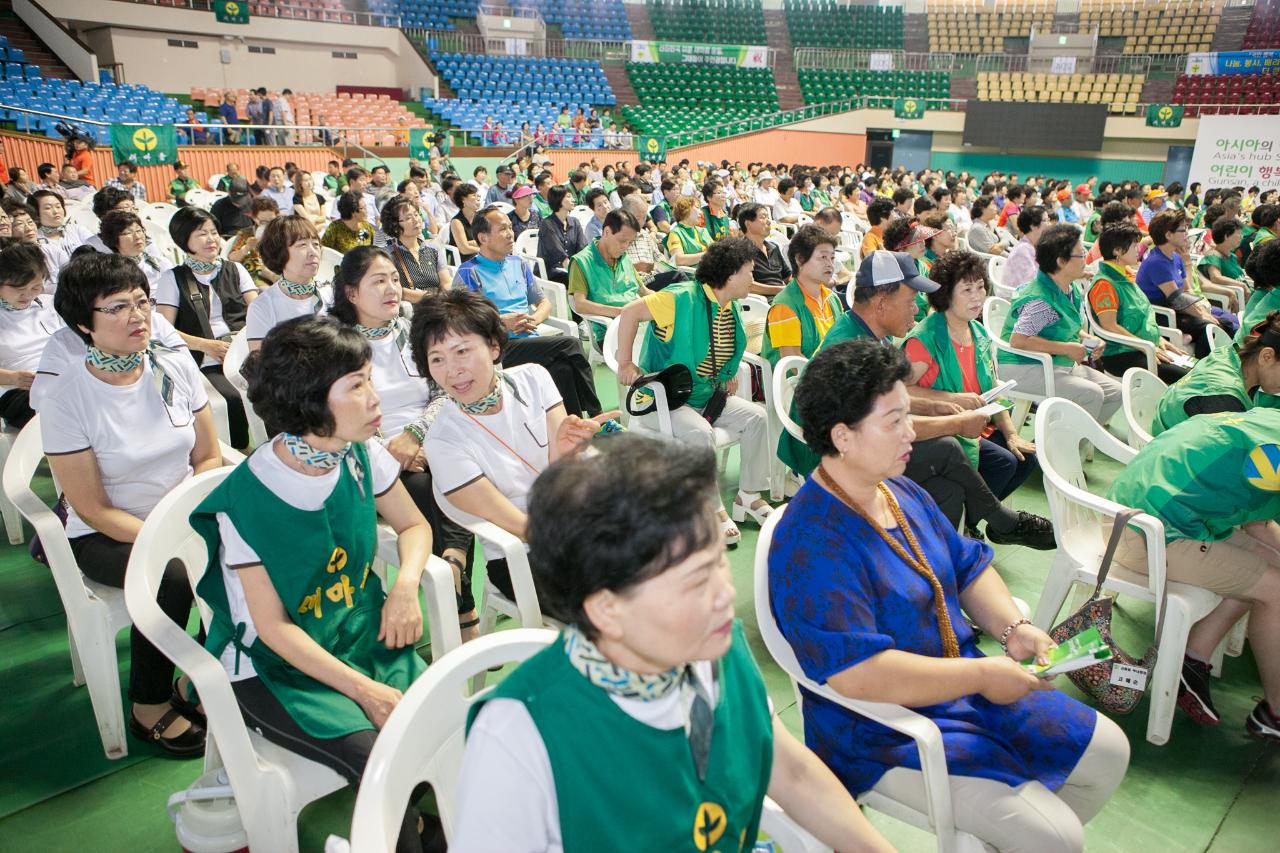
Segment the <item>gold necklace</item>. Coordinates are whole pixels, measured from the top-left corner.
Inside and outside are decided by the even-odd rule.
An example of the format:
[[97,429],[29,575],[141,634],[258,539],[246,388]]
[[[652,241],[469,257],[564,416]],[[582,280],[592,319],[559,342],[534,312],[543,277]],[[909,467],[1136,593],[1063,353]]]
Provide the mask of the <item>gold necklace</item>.
[[839,500],[861,517],[881,538],[895,554],[929,583],[933,593],[935,615],[938,621],[943,648],[944,657],[957,658],[961,655],[958,640],[947,606],[943,587],[927,559],[892,492],[883,481],[876,486],[880,494],[884,497],[895,520],[902,532],[912,553],[908,554],[901,544],[886,531],[884,527],[859,506],[835,480],[822,463],[818,470],[823,486]]

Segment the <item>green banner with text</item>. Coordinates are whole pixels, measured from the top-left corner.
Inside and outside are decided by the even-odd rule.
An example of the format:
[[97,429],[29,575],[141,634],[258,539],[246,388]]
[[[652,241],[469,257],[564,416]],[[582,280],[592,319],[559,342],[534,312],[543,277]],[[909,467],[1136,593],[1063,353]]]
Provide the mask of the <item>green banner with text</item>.
[[894,112],[895,118],[909,120],[923,119],[925,102],[915,98],[897,98],[894,102]]
[[411,128],[409,134],[409,143],[410,157],[417,161],[425,163],[429,158],[429,151],[432,142],[431,135],[434,131],[423,128]]
[[216,20],[221,23],[238,24],[249,24],[249,5],[248,0],[214,0],[214,8]]
[[1184,107],[1180,105],[1162,104],[1152,104],[1147,107],[1145,125],[1155,127],[1177,127],[1181,125],[1184,114]]
[[745,46],[647,41],[631,41],[631,61],[638,63],[695,63],[733,65],[750,68],[767,68],[769,48],[765,46]]
[[170,165],[178,159],[175,128],[171,126],[148,126],[113,124],[111,128],[111,140],[114,159],[116,163],[129,162],[139,165]]
[[637,149],[642,160],[657,163],[664,162],[666,158],[666,137],[648,136],[638,136],[637,141]]

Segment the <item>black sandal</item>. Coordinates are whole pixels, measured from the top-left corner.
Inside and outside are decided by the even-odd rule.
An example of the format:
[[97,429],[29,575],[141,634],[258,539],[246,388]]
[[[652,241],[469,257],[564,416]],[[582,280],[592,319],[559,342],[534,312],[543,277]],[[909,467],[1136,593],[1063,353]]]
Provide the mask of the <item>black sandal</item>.
[[187,699],[179,687],[180,678],[173,681],[173,691],[170,700],[170,705],[190,721],[202,725],[207,723],[206,717],[199,709],[199,702],[193,702]]
[[164,737],[163,734],[175,721],[185,716],[177,709],[172,707],[149,729],[130,712],[128,725],[130,732],[136,737],[155,746],[168,755],[179,758],[189,758],[203,755],[205,748],[206,734],[204,726],[192,720],[188,729],[181,734],[171,737]]

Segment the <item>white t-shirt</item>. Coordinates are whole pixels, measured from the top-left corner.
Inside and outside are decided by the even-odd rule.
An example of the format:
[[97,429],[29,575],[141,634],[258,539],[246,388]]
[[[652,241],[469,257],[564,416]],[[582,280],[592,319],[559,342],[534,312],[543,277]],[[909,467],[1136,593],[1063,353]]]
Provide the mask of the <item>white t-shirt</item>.
[[[306,475],[289,467],[277,456],[274,447],[279,437],[253,452],[247,461],[254,476],[267,488],[284,502],[302,511],[318,511],[336,488],[341,470],[341,466],[319,476]],[[261,559],[239,534],[229,516],[224,513],[216,513],[221,541],[219,559],[233,624],[244,622],[246,628],[242,640],[243,646],[251,645],[258,635],[245,598],[242,584],[237,570],[261,564]],[[395,485],[400,473],[400,464],[379,443],[366,442],[375,494],[380,496]],[[231,680],[237,681],[255,677],[256,673],[249,657],[241,654],[237,670],[237,652],[234,644],[229,644],[220,659]]]
[[[84,361],[87,351],[87,346],[77,333],[64,324],[50,337],[43,350],[36,369],[36,377],[30,392],[30,405],[33,410],[40,411],[40,400],[47,398],[63,374]],[[174,327],[158,312],[153,311],[151,331],[153,341],[162,346],[179,351],[189,357],[189,350]]]
[[779,194],[776,188],[757,188],[754,195],[754,202],[767,206],[772,211],[773,207],[779,200]]
[[[36,298],[28,308],[20,311],[0,310],[0,368],[15,371],[35,371],[40,363],[41,355],[52,335],[60,329],[65,328],[65,324],[53,308],[53,299],[47,295]],[[0,385],[0,395],[12,390],[17,386]]]
[[[497,698],[484,704],[467,736],[456,796],[458,808],[454,837],[450,839],[450,849],[470,853],[563,853],[555,782],[546,746],[525,705],[516,699]],[[680,690],[653,702],[609,696],[627,714],[644,724],[663,731],[685,727],[687,713],[681,703]],[[694,674],[706,688],[712,705],[718,702],[718,683],[713,676],[711,661],[693,663]]]
[[797,198],[794,194],[789,202],[782,200],[780,196],[774,203],[772,207],[772,217],[774,221],[780,221],[785,217],[796,216],[796,217],[804,215],[804,211]]
[[[526,364],[503,369],[509,384],[503,388],[502,409],[496,414],[469,416],[451,401],[445,405],[429,430],[425,447],[432,476],[445,496],[483,477],[486,478],[523,513],[527,508],[529,491],[535,478],[548,464],[550,438],[547,434],[546,413],[563,401],[546,369],[538,365]],[[489,560],[502,558],[502,551],[485,542],[485,556]]]
[[327,285],[319,285],[315,294],[305,299],[295,299],[285,294],[278,283],[268,288],[261,290],[258,296],[249,304],[245,328],[248,341],[262,340],[272,328],[284,321],[305,315],[324,314],[332,303],[332,288]]
[[263,189],[261,194],[277,202],[279,209],[279,215],[284,216],[292,213],[294,205],[294,191],[287,187],[279,190],[269,187]]
[[[210,327],[214,338],[220,338],[233,333],[224,319],[220,298],[210,284],[214,276],[213,272],[206,274],[195,274],[196,281],[205,289],[209,307],[209,317]],[[160,277],[153,294],[159,305],[177,308],[179,304],[179,291],[175,272],[172,268],[165,271]],[[244,293],[258,293],[258,288],[242,265],[227,260],[223,263],[232,263],[238,274],[239,282],[239,292]],[[204,363],[211,364],[219,363],[216,359],[206,355]]]
[[[195,413],[209,405],[202,377],[188,352],[157,352],[157,358],[173,384],[173,402],[166,407],[156,387],[149,359],[144,358],[142,375],[134,384],[112,386],[93,375],[84,361],[61,377],[57,394],[47,398],[41,410],[41,434],[46,455],[70,454],[92,449],[106,495],[111,505],[144,520],[156,504],[172,489],[192,474],[190,456],[195,444]],[[72,538],[96,532],[70,508],[66,534]]]
[[85,228],[73,223],[66,223],[61,238],[51,239],[39,233],[37,237],[37,243],[45,256],[48,274],[45,280],[44,292],[52,294],[56,288],[56,280],[61,270],[69,261],[74,250],[89,240],[92,235]]
[[420,375],[414,363],[410,345],[407,338],[402,348],[397,348],[395,334],[376,340],[369,340],[372,356],[371,376],[373,386],[380,399],[382,417],[381,432],[385,440],[390,440],[403,431],[406,425],[419,417],[433,396],[430,381]]

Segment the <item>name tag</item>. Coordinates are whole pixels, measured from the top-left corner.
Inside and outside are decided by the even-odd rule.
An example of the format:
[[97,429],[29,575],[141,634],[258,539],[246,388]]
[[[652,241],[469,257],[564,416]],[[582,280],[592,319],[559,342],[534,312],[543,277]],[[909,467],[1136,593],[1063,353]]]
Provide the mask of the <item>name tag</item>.
[[1137,690],[1144,690],[1147,684],[1148,672],[1147,668],[1115,662],[1112,667],[1110,681],[1111,685],[1131,688]]

